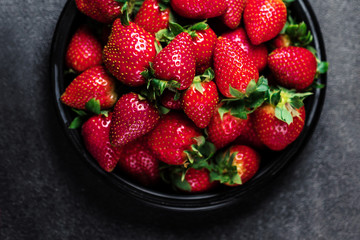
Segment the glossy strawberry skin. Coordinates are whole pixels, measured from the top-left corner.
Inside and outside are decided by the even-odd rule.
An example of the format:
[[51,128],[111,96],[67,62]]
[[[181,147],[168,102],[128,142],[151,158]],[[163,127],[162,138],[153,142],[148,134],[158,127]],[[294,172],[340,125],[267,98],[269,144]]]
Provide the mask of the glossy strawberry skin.
[[168,27],[170,10],[168,7],[166,10],[162,11],[160,9],[158,0],[145,0],[139,10],[134,20],[135,23],[139,26],[143,28],[150,33],[154,34],[160,30]]
[[153,129],[157,123],[160,117],[158,110],[150,103],[146,100],[141,100],[137,94],[132,92],[122,95],[116,104],[113,111],[113,117],[110,129],[110,141],[112,145],[117,146],[123,146],[132,141],[144,135]]
[[115,19],[121,15],[121,10],[122,4],[117,2],[113,0],[75,0],[78,9],[84,14],[90,17],[99,22],[108,24],[113,22]]
[[180,98],[176,100],[174,99],[175,95],[175,92],[169,90],[165,90],[161,97],[161,104],[165,107],[169,109],[178,110],[182,109]]
[[172,7],[175,12],[181,16],[186,18],[197,19],[204,19],[216,17],[221,15],[225,13],[227,6],[225,2],[226,1],[218,0],[190,0],[186,1],[182,0],[171,0],[170,2]]
[[67,66],[72,69],[78,72],[82,72],[87,69],[94,66],[101,65],[102,63],[102,46],[101,44],[88,27],[84,25],[78,28],[74,34],[71,39],[66,52],[65,61]]
[[159,167],[159,162],[151,151],[148,146],[146,137],[141,137],[136,140],[129,143],[123,147],[123,151],[119,160],[118,165],[121,169],[142,184],[146,186],[156,184],[160,180]]
[[302,47],[298,47],[290,46],[276,49],[271,53],[269,54],[268,61],[270,70],[273,74],[278,84],[287,88],[293,88],[299,91],[305,90],[307,88],[313,83],[316,74],[317,66],[317,62],[315,56],[308,50]]
[[[241,179],[242,184],[243,184],[251,179],[257,172],[260,166],[260,156],[255,150],[250,147],[243,145],[235,145],[230,147],[229,152],[230,150],[230,157],[233,153],[237,152],[237,153],[233,161],[233,165],[237,167],[237,171]],[[235,186],[240,184],[230,184],[224,183],[229,186]]]
[[254,64],[260,73],[260,71],[261,71],[266,67],[267,63],[268,52],[266,47],[265,44],[255,45],[251,44],[251,43],[246,33],[245,29],[240,27],[234,30],[227,32],[222,35],[222,37],[229,39],[235,43],[248,54],[249,57],[253,60]]
[[190,190],[186,190],[192,193],[196,193],[208,191],[217,185],[216,182],[211,182],[209,174],[209,171],[206,169],[202,169],[198,170],[193,168],[189,168],[186,173],[185,178],[184,180],[187,181],[190,186]]
[[192,38],[194,55],[195,55],[196,67],[196,73],[199,74],[203,74],[205,70],[212,66],[213,61],[212,60],[213,53],[214,49],[217,39],[217,37],[214,31],[209,27],[209,29],[196,31],[197,36]]
[[244,18],[245,28],[248,35],[250,39],[252,44],[257,45],[263,43],[272,39],[278,35],[281,31],[286,23],[287,17],[287,12],[286,7],[282,0],[248,0],[247,4],[244,11]]
[[197,127],[201,128],[205,128],[210,122],[212,116],[219,100],[217,89],[215,83],[211,81],[212,82],[202,82],[197,84],[201,84],[204,93],[199,92],[196,88],[195,84],[193,84],[183,93],[181,101],[182,107],[186,115],[194,122]]
[[227,9],[225,13],[221,16],[221,20],[223,21],[225,25],[232,29],[234,29],[238,27],[241,21],[242,14],[248,0],[225,0],[227,7]]
[[176,112],[171,112],[162,117],[156,127],[149,134],[148,140],[148,144],[150,148],[158,159],[168,164],[173,165],[181,165],[185,163],[188,158],[184,152],[186,150],[191,150],[191,145],[196,143],[195,137],[198,137],[202,135],[199,129],[195,126],[193,122],[187,118],[184,114]]
[[76,77],[69,85],[65,90],[60,99],[63,103],[73,108],[80,109],[85,109],[85,105],[90,99],[94,98],[100,101],[100,105],[101,109],[107,109],[113,106],[117,99],[117,95],[115,91],[115,83],[112,77],[109,76],[103,66],[95,66],[85,71]]
[[131,21],[129,25],[122,25],[120,19],[116,19],[113,24],[112,31],[106,46],[104,47],[103,54],[103,60],[108,70],[120,81],[125,84],[133,87],[142,85],[146,83],[146,79],[140,74],[149,67],[149,62],[153,62],[156,52],[154,43],[155,39],[152,35]]
[[178,90],[184,90],[190,86],[195,76],[195,58],[193,52],[193,46],[191,38],[189,34],[185,32],[182,32],[173,39],[165,48],[161,50],[155,58],[153,63],[153,67],[155,71],[155,76],[160,79],[165,80],[175,80],[181,84]]
[[119,160],[120,156],[122,152],[122,148],[111,146],[109,138],[110,124],[111,122],[112,114],[110,111],[108,117],[101,115],[93,116],[86,121],[83,125],[81,131],[84,143],[86,148],[92,156],[96,159],[99,164],[101,168],[110,173],[116,166]]
[[290,37],[286,34],[280,34],[272,40],[272,46],[275,48],[287,47],[291,46],[291,41]]
[[222,120],[218,111],[219,107],[221,107],[221,102],[215,110],[213,115],[207,128],[208,140],[214,144],[217,149],[219,149],[227,145],[235,140],[241,133],[245,127],[248,119],[241,119],[233,116],[228,112],[224,114]]
[[229,98],[233,98],[229,90],[229,85],[241,92],[244,93],[249,82],[254,79],[256,82],[259,77],[258,71],[253,62],[245,52],[241,48],[234,44],[231,40],[219,36],[214,51],[214,61],[215,81],[217,86],[219,90],[224,96]]
[[254,128],[254,118],[253,113],[248,115],[248,120],[245,126],[240,135],[234,142],[234,144],[241,145],[246,145],[252,147],[256,149],[264,149],[265,147],[265,145],[263,144]]
[[258,135],[260,139],[266,146],[272,150],[277,151],[283,150],[290,144],[297,139],[301,132],[304,126],[305,122],[305,109],[306,108],[302,107],[296,111],[300,112],[298,117],[293,117],[293,121],[289,126],[287,123],[280,120],[275,117],[275,106],[268,104],[266,104],[257,109],[254,113],[254,128]]

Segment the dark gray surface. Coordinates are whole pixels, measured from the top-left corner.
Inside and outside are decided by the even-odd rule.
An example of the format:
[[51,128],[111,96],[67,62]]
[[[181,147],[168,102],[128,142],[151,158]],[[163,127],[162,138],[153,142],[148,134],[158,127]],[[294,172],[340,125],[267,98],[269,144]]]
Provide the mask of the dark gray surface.
[[0,157],[0,239],[211,239],[360,239],[360,152],[358,142],[360,138],[360,111],[359,69],[360,39],[359,18],[360,10],[358,0],[346,1],[335,0],[315,1],[311,4],[317,16],[324,36],[330,68],[328,76],[327,95],[320,121],[308,145],[286,171],[251,201],[240,203],[230,208],[204,213],[188,213],[168,212],[146,206],[114,190],[90,171],[65,136],[57,118],[51,93],[48,66],[51,38],[65,0],[36,1],[32,0],[1,0],[0,5],[0,88],[1,92]]

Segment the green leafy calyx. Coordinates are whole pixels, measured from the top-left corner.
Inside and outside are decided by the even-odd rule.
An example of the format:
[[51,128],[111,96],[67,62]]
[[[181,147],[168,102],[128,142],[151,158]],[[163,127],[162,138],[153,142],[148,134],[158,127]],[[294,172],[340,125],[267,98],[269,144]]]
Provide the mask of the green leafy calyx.
[[242,184],[241,178],[239,174],[238,173],[236,165],[233,164],[235,158],[238,153],[239,152],[234,152],[230,154],[230,150],[228,150],[224,153],[220,153],[216,156],[215,161],[212,162],[212,170],[210,173],[210,177],[211,181],[220,181],[220,183],[226,183],[231,185],[236,184]]

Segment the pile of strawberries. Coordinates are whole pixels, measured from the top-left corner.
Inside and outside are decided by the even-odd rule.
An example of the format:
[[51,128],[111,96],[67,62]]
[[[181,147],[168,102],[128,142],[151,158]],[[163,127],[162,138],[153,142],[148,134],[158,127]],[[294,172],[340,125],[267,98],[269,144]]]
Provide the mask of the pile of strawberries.
[[[181,191],[194,192],[204,192],[222,184],[233,186],[241,185],[253,177],[259,169],[262,150],[280,151],[296,140],[303,128],[306,116],[303,100],[312,93],[314,87],[322,87],[313,80],[327,70],[327,64],[316,59],[316,50],[310,46],[313,37],[304,23],[296,23],[289,13],[287,6],[292,0],[228,0],[224,1],[202,0],[76,0],[77,8],[95,24],[82,24],[71,38],[66,55],[66,64],[75,76],[61,97],[61,101],[73,109],[78,115],[69,127],[80,128],[86,148],[104,170],[109,172],[117,168],[143,185],[152,186],[164,182]],[[221,36],[212,29],[221,29]]]

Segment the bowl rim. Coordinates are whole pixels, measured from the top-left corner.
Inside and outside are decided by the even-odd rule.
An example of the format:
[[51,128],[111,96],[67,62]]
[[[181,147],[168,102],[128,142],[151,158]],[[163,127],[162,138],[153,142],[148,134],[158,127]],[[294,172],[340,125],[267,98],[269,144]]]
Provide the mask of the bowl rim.
[[[69,39],[69,35],[73,22],[80,13],[77,9],[74,0],[68,0],[63,9],[58,20],[52,39],[50,58],[50,77],[52,85],[53,100],[57,110],[58,118],[67,136],[79,153],[86,161],[91,169],[118,189],[140,201],[147,204],[165,209],[173,210],[188,211],[209,210],[233,204],[241,199],[249,198],[255,191],[265,187],[268,184],[296,158],[298,154],[302,151],[310,138],[319,120],[324,102],[326,93],[326,89],[327,73],[323,74],[318,78],[318,82],[326,86],[321,89],[315,89],[312,99],[313,103],[311,107],[311,111],[307,111],[307,118],[303,131],[297,140],[288,148],[283,152],[278,161],[273,161],[268,168],[259,173],[252,179],[240,187],[230,188],[221,193],[215,193],[213,192],[189,195],[173,193],[165,193],[142,186],[115,173],[109,173],[105,171],[99,166],[94,158],[88,153],[83,144],[78,131],[75,131],[68,128],[70,123],[69,116],[70,109],[59,101],[64,88],[63,75],[64,65],[64,50]],[[326,61],[326,57],[325,46],[319,24],[310,4],[307,0],[298,0],[297,2],[302,10],[305,20],[314,38],[313,43],[318,55],[316,56],[322,61]]]

